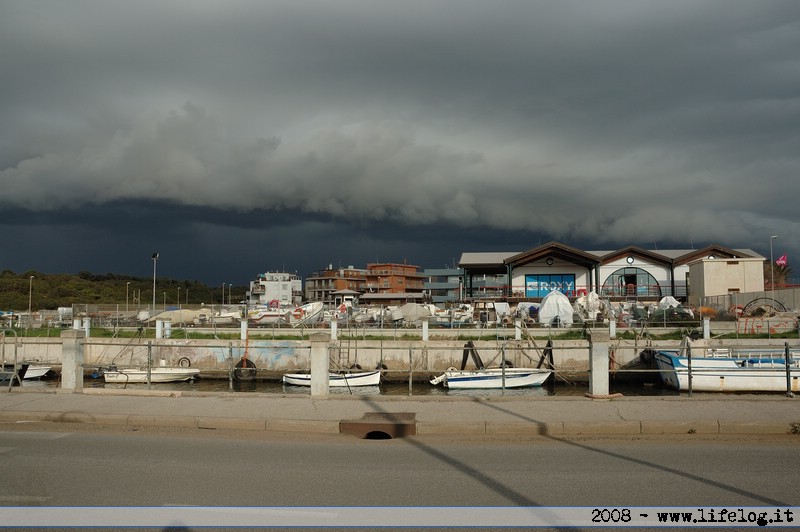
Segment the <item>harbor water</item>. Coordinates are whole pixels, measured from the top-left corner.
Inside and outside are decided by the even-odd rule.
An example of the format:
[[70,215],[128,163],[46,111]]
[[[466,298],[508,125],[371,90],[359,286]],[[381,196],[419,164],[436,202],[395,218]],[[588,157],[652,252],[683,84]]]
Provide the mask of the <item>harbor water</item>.
[[[487,397],[515,396],[520,397],[576,396],[582,396],[589,392],[588,382],[580,381],[572,383],[547,381],[544,386],[506,389],[464,390],[454,390],[432,385],[424,381],[395,381],[393,382],[382,382],[380,386],[347,387],[339,388],[333,387],[328,390],[331,395],[440,396]],[[184,382],[141,384],[118,384],[106,383],[101,379],[85,378],[84,388],[128,389],[193,392],[224,392],[293,395],[310,395],[310,387],[288,385],[275,381],[259,380],[245,381],[205,378]],[[679,396],[678,392],[659,384],[636,382],[615,382],[611,380],[609,387],[610,394],[620,393],[629,396]],[[36,381],[24,381],[23,387],[56,387],[60,382],[56,379]]]

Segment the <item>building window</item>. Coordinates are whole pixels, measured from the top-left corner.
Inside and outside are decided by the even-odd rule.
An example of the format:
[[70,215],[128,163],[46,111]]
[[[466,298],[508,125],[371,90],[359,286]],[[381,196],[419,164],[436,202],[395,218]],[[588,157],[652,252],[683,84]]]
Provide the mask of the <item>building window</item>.
[[610,275],[603,284],[601,291],[601,297],[661,297],[661,289],[654,277],[648,272],[640,268],[629,267],[617,270]]

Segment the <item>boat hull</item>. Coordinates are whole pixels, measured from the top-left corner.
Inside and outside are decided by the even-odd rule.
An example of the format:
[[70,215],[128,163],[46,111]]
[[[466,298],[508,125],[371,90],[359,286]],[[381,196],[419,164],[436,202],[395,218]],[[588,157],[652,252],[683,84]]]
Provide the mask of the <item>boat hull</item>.
[[[692,358],[691,387],[692,391],[711,392],[787,392],[786,364],[773,359],[769,362],[727,357],[701,358]],[[659,351],[654,356],[663,383],[680,391],[689,390],[689,374],[688,359],[675,353]],[[800,391],[800,368],[796,364],[789,367],[791,391]]]
[[[195,378],[199,376],[200,370],[195,368],[181,368],[159,367],[150,369],[150,383],[176,382],[187,381]],[[148,382],[146,369],[119,369],[115,370],[104,370],[103,375],[105,382],[110,383],[144,383]]]
[[[379,370],[374,371],[347,373],[329,373],[329,387],[345,387],[368,386],[376,386],[380,384],[380,379],[381,375]],[[285,374],[282,379],[282,383],[299,386],[311,386],[311,375],[305,373],[301,374]]]
[[38,379],[42,377],[51,369],[50,366],[44,366],[30,365],[27,369],[24,376],[24,380],[31,380]]
[[532,368],[492,368],[480,370],[448,370],[440,377],[433,380],[441,383],[446,387],[452,389],[487,389],[532,387],[541,386],[551,374],[551,370]]

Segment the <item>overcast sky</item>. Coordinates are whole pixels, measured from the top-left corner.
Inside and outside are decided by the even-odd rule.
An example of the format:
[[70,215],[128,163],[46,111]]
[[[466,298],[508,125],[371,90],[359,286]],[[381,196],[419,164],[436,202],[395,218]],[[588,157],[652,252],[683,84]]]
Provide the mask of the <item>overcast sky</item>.
[[769,254],[770,235],[778,235],[773,254],[800,261],[799,222],[800,170],[800,3],[796,0],[401,0],[184,0],[0,0],[0,269],[152,275],[152,252],[160,251],[159,277],[243,284],[265,271],[296,271],[303,276],[330,265],[363,267],[369,262],[407,262],[425,267],[453,265],[464,251],[524,251],[553,239],[585,250],[612,249],[634,244],[650,249],[698,248],[712,243]]

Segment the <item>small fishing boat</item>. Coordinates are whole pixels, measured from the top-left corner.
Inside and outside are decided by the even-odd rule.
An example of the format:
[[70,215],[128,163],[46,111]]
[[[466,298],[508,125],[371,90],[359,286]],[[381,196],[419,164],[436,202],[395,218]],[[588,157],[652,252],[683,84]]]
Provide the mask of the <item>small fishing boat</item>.
[[[695,391],[718,392],[750,392],[787,391],[787,367],[784,358],[777,357],[775,353],[698,357],[691,356],[691,360],[675,351],[656,351],[654,358],[664,384],[680,391],[689,389],[689,368],[691,362],[691,389]],[[788,367],[791,391],[800,391],[800,360],[795,359]]]
[[530,387],[541,386],[553,372],[549,369],[533,368],[518,368],[508,367],[506,368],[486,368],[474,370],[461,370],[454,368],[450,368],[441,375],[430,380],[430,384],[435,385],[441,384],[445,387],[452,389],[488,389],[509,388]]
[[[342,373],[329,373],[329,387],[345,387],[368,386],[376,386],[380,384],[381,373],[379,369],[373,371]],[[307,373],[284,374],[281,381],[285,384],[300,386],[311,386],[311,375]]]
[[[154,383],[175,382],[179,382],[191,380],[199,376],[200,370],[196,368],[182,367],[175,367],[155,366],[150,368],[150,377],[149,382]],[[148,383],[148,370],[146,367],[142,368],[119,368],[113,365],[104,369],[102,374],[106,383]]]
[[24,380],[32,380],[39,379],[49,372],[51,368],[50,366],[34,365],[29,365],[24,375]]

